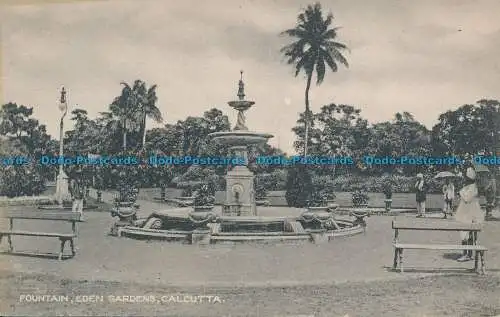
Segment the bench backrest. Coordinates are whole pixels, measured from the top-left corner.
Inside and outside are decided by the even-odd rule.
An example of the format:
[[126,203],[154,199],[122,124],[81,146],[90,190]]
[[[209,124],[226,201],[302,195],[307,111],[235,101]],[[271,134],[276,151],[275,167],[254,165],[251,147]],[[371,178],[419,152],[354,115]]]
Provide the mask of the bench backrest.
[[479,232],[482,228],[481,224],[477,223],[469,224],[441,219],[397,219],[392,221],[392,228],[402,230],[415,230],[456,231],[474,231]]
[[11,210],[7,211],[0,211],[0,218],[19,219],[27,219],[50,220],[58,221],[77,222],[82,222],[80,213],[75,212],[59,211],[37,211],[15,210]]

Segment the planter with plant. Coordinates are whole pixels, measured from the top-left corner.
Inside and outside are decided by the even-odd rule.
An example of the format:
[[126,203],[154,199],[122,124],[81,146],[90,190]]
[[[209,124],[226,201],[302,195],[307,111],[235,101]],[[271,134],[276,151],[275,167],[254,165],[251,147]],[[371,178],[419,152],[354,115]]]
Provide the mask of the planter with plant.
[[354,207],[359,207],[364,208],[368,207],[368,203],[369,197],[364,188],[359,188],[361,189],[357,189],[352,195],[352,202]]
[[215,191],[213,187],[209,184],[203,183],[205,184],[201,184],[196,192],[194,202],[194,207],[195,211],[205,212],[210,211],[213,209],[215,202]]
[[383,185],[383,188],[382,188],[384,196],[385,196],[385,209],[386,211],[390,211],[391,210],[392,200],[393,188],[392,183],[390,180],[386,180]]

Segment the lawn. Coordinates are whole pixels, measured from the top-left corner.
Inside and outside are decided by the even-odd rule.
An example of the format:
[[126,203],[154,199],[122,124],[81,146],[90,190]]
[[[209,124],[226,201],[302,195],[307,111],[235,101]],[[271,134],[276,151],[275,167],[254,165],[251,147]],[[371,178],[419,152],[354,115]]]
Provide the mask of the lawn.
[[[393,316],[492,316],[500,314],[500,242],[499,238],[500,221],[487,222],[480,239],[489,249],[487,256],[488,275],[482,276],[458,271],[472,266],[471,262],[461,264],[454,261],[449,253],[417,251],[408,253],[406,259],[408,272],[404,274],[387,271],[385,267],[392,264],[392,242],[391,217],[375,216],[369,218],[366,234],[335,240],[323,245],[304,244],[294,245],[214,245],[203,248],[187,245],[111,237],[106,234],[114,220],[107,212],[88,212],[84,223],[79,228],[78,253],[75,258],[63,261],[46,258],[0,255],[0,316],[80,316],[84,315],[171,316],[296,316]],[[103,300],[96,303],[56,302],[34,303],[20,302],[21,295],[65,295],[74,300],[83,295],[103,295]],[[14,237],[15,249],[21,251],[55,252],[59,248],[56,239],[36,239],[28,237]],[[426,234],[408,232],[401,236],[403,240],[419,243],[428,241],[454,242],[457,238],[456,234],[439,232]],[[28,220],[15,225],[20,229],[44,231],[49,230],[69,230],[66,226],[45,222]],[[216,295],[222,302],[186,303],[170,301],[170,295]],[[156,303],[135,303],[111,302],[108,296],[154,296]],[[290,209],[279,207],[269,207],[261,212],[275,213]],[[109,211],[109,205],[104,204],[94,211]],[[169,298],[162,303],[162,296]],[[149,208],[157,208],[153,202]]]
[[[381,281],[297,287],[195,288],[177,288],[99,281],[59,279],[53,276],[37,274],[15,274],[2,272],[0,282],[0,289],[4,291],[1,310],[3,316],[101,316],[105,315],[150,316],[158,315],[163,316],[318,316],[381,316],[492,316],[500,314],[500,278],[496,276],[483,277],[458,275],[438,276],[395,281]],[[27,298],[36,294],[67,295],[69,302],[35,303],[20,299],[23,294]],[[143,296],[152,301],[146,303],[132,303],[132,296]],[[81,295],[97,295],[94,303],[75,302],[84,299]],[[193,301],[193,297],[202,295],[215,297],[198,298],[199,303],[185,302],[181,301]],[[125,296],[130,296],[127,302],[123,302]]]

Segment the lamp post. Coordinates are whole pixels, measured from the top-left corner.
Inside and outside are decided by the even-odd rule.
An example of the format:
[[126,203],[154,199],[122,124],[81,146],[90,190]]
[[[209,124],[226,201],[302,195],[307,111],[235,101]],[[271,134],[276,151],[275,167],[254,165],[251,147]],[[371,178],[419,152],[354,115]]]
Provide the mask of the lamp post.
[[63,207],[63,202],[64,198],[68,196],[68,185],[67,176],[64,172],[63,167],[64,158],[63,157],[63,125],[64,119],[67,113],[68,108],[66,94],[67,93],[63,85],[61,92],[59,106],[59,110],[63,113],[60,122],[60,133],[59,156],[60,160],[59,165],[59,173],[57,177],[56,190],[56,197],[61,208]]

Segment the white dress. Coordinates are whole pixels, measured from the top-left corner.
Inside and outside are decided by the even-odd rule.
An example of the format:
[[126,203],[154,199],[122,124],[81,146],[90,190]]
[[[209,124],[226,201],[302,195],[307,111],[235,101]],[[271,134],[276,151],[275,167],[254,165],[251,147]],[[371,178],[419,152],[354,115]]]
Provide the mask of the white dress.
[[471,222],[481,223],[485,220],[480,206],[477,187],[474,183],[469,185],[465,186],[460,190],[460,200],[455,216],[455,220],[465,223],[473,223]]
[[[471,184],[463,187],[460,191],[460,201],[455,215],[455,219],[460,222],[469,224],[474,222],[477,223],[483,223],[484,217],[479,203],[478,190],[476,184]],[[468,236],[468,232],[464,231],[460,233],[462,240],[466,240]]]

